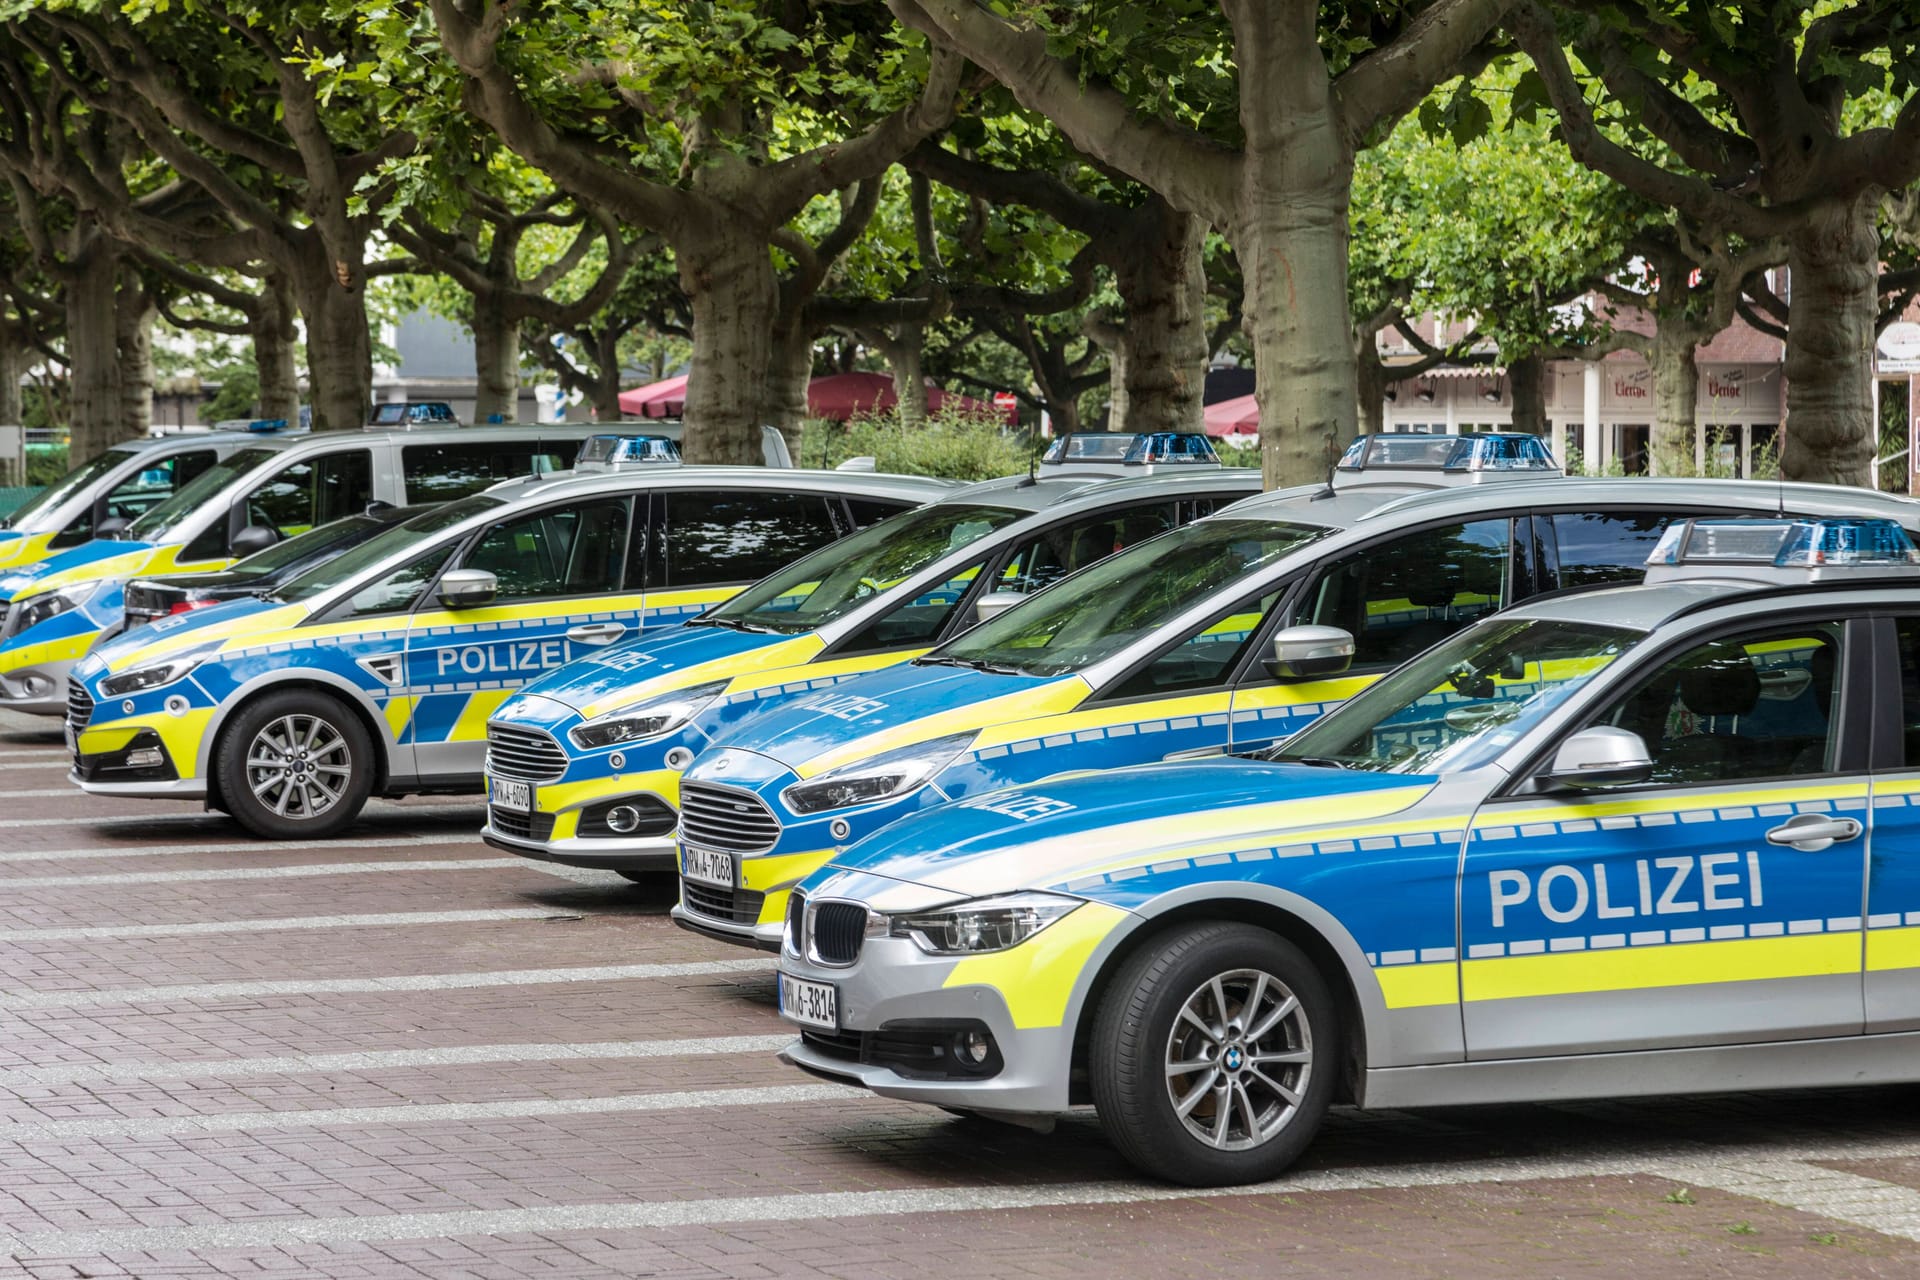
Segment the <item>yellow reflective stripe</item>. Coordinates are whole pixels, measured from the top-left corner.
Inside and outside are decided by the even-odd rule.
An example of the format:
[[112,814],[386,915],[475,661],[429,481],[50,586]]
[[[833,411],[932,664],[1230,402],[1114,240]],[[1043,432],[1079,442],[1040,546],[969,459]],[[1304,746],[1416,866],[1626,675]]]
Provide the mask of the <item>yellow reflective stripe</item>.
[[858,674],[902,664],[928,651],[922,648],[833,659],[817,663],[797,663],[745,674],[730,683],[727,693],[732,695],[780,685],[790,681]]
[[406,695],[399,695],[388,700],[383,708],[383,716],[387,725],[393,742],[398,743],[405,731],[419,700],[418,696]]
[[56,534],[49,532],[0,541],[0,569],[33,564],[48,557],[48,544]]
[[[633,674],[638,678],[588,705],[581,712],[583,718],[591,718],[650,697],[720,679],[734,678],[768,669],[783,669],[803,664],[824,648],[824,642],[816,636],[808,634],[741,653],[696,664],[647,679],[644,665]],[[737,682],[729,686],[728,693],[759,686],[750,681],[743,686]]]
[[902,746],[1009,721],[1018,722],[1073,708],[1086,698],[1091,689],[1082,678],[1075,676],[1052,682],[1037,689],[1025,689],[985,701],[927,715],[904,724],[854,740],[817,757],[796,769],[799,778],[810,778],[828,769]]
[[93,582],[104,578],[127,576],[142,572],[152,561],[155,553],[145,548],[138,552],[120,554],[35,579],[13,597],[16,603],[74,584]]
[[[441,609],[413,615],[410,628],[416,634],[428,628],[487,624],[508,621],[551,620],[558,626],[567,618],[599,612],[637,612],[647,600],[640,592],[596,597],[573,597],[494,605],[456,611]],[[490,637],[467,634],[432,638],[449,645],[457,644],[470,645],[487,643]],[[369,629],[363,620],[358,629]]]
[[1382,967],[1373,970],[1387,1008],[1399,1009],[1459,1004],[1459,979],[1457,967],[1452,961]]
[[1465,961],[1461,966],[1464,997],[1469,1002],[1859,973],[1862,961],[1861,935],[1856,931],[1568,952]]
[[1225,691],[1106,706],[1051,716],[1032,714],[987,727],[974,745],[975,750],[1054,735],[1122,724],[1225,713],[1229,707],[1231,695]]
[[1869,971],[1879,972],[1893,970],[1920,968],[1920,927],[1874,929],[1867,934],[1865,967]]
[[1267,685],[1236,691],[1232,705],[1235,710],[1260,709],[1316,702],[1344,701],[1374,683],[1379,677],[1375,674],[1325,680]]
[[138,733],[137,729],[120,726],[100,729],[89,728],[78,735],[78,748],[81,753],[87,755],[105,754],[121,750],[129,744]]
[[190,709],[179,717],[162,711],[118,719],[107,724],[90,726],[89,733],[111,730],[135,730],[148,727],[158,734],[181,780],[191,780],[198,776],[199,754],[205,735],[215,713],[215,707]]
[[538,785],[535,791],[536,810],[545,813],[557,813],[601,800],[642,792],[655,794],[677,807],[680,771],[661,769],[622,774],[578,781]]
[[1649,799],[1550,803],[1521,807],[1493,806],[1482,810],[1474,824],[1476,828],[1644,813],[1673,812],[1782,803],[1865,798],[1868,788],[1865,782],[1843,782],[1793,786],[1773,785],[1733,790],[1699,790],[1691,802],[1677,801],[1671,794]]
[[751,583],[738,586],[716,587],[650,592],[647,597],[647,606],[652,609],[716,604],[732,598]]
[[1024,943],[1002,952],[962,958],[949,973],[942,987],[985,986],[1000,992],[1016,1029],[1061,1027],[1070,997],[1096,946],[1127,919],[1130,913],[1104,903],[1090,902],[1081,906]]
[[517,689],[496,689],[472,693],[445,741],[450,742],[484,741],[486,736],[486,722]]
[[761,911],[754,924],[761,925],[780,923],[785,918],[792,891],[788,889],[767,891],[763,898]]
[[[175,652],[216,641],[236,642],[223,646],[229,651],[310,637],[309,632],[289,630],[307,613],[302,605],[288,605],[273,610],[194,629],[184,633],[165,632],[156,634],[152,642],[122,655],[110,666],[113,672],[118,673],[144,665]],[[362,633],[367,629],[364,623],[353,629]]]
[[828,863],[836,851],[832,848],[768,857],[741,857],[738,861],[742,888],[763,892],[789,889]]

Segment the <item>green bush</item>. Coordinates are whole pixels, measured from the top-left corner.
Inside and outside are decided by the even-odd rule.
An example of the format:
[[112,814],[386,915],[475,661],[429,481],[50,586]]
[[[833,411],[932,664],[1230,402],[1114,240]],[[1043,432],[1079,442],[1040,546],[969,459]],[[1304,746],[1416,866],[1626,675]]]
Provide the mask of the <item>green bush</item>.
[[27,451],[26,484],[36,486],[52,485],[69,471],[69,449],[65,446],[29,446]]
[[1008,429],[1001,416],[945,409],[918,423],[905,422],[894,412],[858,416],[846,424],[811,418],[803,425],[798,463],[805,467],[830,469],[853,457],[872,456],[878,471],[968,481],[981,480],[1025,472],[1035,451],[1026,433]]

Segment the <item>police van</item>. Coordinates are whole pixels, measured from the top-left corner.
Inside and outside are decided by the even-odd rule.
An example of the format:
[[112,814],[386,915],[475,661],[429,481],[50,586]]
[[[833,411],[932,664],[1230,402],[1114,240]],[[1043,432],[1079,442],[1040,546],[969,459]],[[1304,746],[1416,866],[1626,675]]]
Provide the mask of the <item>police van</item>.
[[678,771],[714,738],[778,699],[826,689],[841,681],[907,660],[991,614],[1106,556],[1259,492],[1258,472],[1214,467],[1127,481],[1083,474],[990,480],[877,524],[792,564],[698,617],[594,654],[535,681],[501,706],[489,722],[489,844],[529,857],[614,871],[635,877],[677,869]]
[[178,490],[119,528],[0,577],[0,708],[49,715],[65,713],[67,673],[103,633],[121,622],[124,583],[132,577],[217,570],[289,537],[382,503],[398,506],[446,501],[516,476],[565,470],[592,427],[556,425],[365,432],[267,434],[247,439],[215,460],[211,435],[140,443],[175,450],[181,466],[200,458],[206,465]]
[[[1474,443],[1495,465],[1454,471],[1457,483],[1418,493],[1353,472],[1346,483],[1264,495],[1109,558],[905,664],[783,701],[719,737],[680,777],[682,894],[672,917],[688,929],[767,950],[778,944],[788,889],[846,845],[915,810],[1070,769],[1099,769],[1266,745],[1295,732],[1396,665],[1481,617],[1539,594],[1641,577],[1647,552],[1674,518],[1784,509],[1809,515],[1879,513],[1920,528],[1920,503],[1839,487],[1677,479],[1539,480],[1537,467],[1507,469],[1503,443]],[[1286,679],[1269,660],[1274,635],[1299,626],[1334,626],[1355,637],[1351,669],[1316,680]]]
[[[1037,1121],[1090,1101],[1118,1150],[1147,1173],[1199,1186],[1273,1178],[1303,1150],[1332,1102],[1376,1109],[1920,1081],[1920,567],[1910,539],[1892,521],[1758,519],[1675,522],[1652,551],[1646,584],[1551,596],[1481,619],[1426,650],[1276,749],[1034,781],[924,811],[839,854],[788,900],[779,966],[781,1012],[801,1033],[781,1057],[810,1072],[898,1098]],[[1365,648],[1363,636],[1292,638],[1283,630],[1268,650],[1283,682],[1315,683]]]
[[478,791],[488,718],[526,681],[652,625],[696,615],[777,567],[877,519],[942,495],[951,484],[922,478],[621,462],[621,455],[588,441],[588,463],[605,468],[508,482],[415,516],[276,589],[270,598],[224,604],[167,618],[105,643],[77,666],[67,713],[75,760],[72,780],[94,795],[204,799],[259,836],[282,838],[331,834],[352,820],[370,796]]

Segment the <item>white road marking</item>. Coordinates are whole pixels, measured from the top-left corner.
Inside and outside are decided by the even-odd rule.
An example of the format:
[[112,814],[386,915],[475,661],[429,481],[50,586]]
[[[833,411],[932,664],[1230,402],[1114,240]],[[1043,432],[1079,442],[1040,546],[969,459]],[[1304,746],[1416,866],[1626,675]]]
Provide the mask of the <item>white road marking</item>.
[[[0,799],[45,798],[68,796],[77,796],[82,794],[78,788],[72,785],[58,788],[13,790],[0,791]],[[65,821],[73,822],[73,818]]]
[[613,966],[570,967],[326,980],[276,980],[47,991],[20,990],[0,991],[0,1010],[9,1013],[30,1010],[75,1008],[114,1004],[146,1004],[298,996],[398,992],[438,992],[448,990],[708,976],[738,973],[772,973],[772,958],[762,958],[674,963],[647,963]]
[[[129,1227],[0,1235],[0,1253],[63,1257],[171,1250],[199,1250],[577,1231],[651,1230],[862,1217],[1175,1202],[1193,1200],[1616,1176],[1649,1175],[1685,1182],[1679,1175],[1698,1166],[1651,1153],[1593,1158],[1537,1157],[1353,1168],[1295,1173],[1273,1182],[1232,1188],[1186,1188],[1125,1181],[1086,1182],[1024,1187],[982,1186],[707,1198],[313,1218],[286,1217],[188,1226]],[[1903,1139],[1852,1145],[1856,1156],[1911,1156],[1920,1153],[1920,1142]],[[1799,1154],[1801,1158],[1840,1158],[1828,1148]],[[1886,1232],[1907,1239],[1920,1239],[1920,1227]],[[1745,1167],[1737,1150],[1726,1152],[1726,1165]],[[1771,1164],[1768,1149],[1760,1148],[1755,1157]]]
[[479,844],[477,836],[459,835],[422,835],[405,834],[373,838],[339,839],[300,841],[241,841],[195,844],[147,844],[93,848],[72,848],[0,853],[0,864],[189,855],[229,852],[253,856],[285,851],[299,851],[319,849],[390,849],[400,846]]
[[0,1143],[63,1142],[84,1139],[147,1139],[375,1125],[408,1125],[683,1110],[845,1100],[846,1087],[821,1083],[562,1099],[541,1099],[480,1103],[397,1103],[384,1106],[133,1118],[122,1117],[0,1123]]
[[342,928],[376,928],[554,918],[555,910],[534,908],[500,908],[436,912],[405,912],[303,917],[285,917],[147,925],[122,925],[0,929],[0,943],[28,944],[101,939],[118,940]]
[[53,763],[70,766],[72,760],[57,743],[51,743],[42,749],[0,750],[0,760],[44,758]]
[[629,1060],[771,1052],[793,1042],[793,1034],[609,1042],[497,1044],[420,1050],[364,1051],[203,1060],[126,1061],[90,1064],[70,1063],[0,1070],[0,1089],[75,1084],[105,1084],[170,1080],[250,1078],[278,1074],[312,1074],[548,1061]]
[[469,859],[311,864],[286,867],[252,867],[143,872],[111,872],[86,874],[10,877],[0,881],[7,890],[88,886],[177,883],[315,877],[376,873],[397,874],[404,872],[490,870],[520,867],[538,870],[538,866],[510,856]]
[[1902,1238],[1920,1240],[1920,1190],[1796,1160],[1764,1160],[1712,1161],[1678,1168],[1673,1175],[1693,1186],[1708,1187],[1776,1204]]
[[[6,827],[74,826],[79,827],[170,824],[214,825],[230,830],[237,830],[226,815],[214,812],[196,811],[189,813],[167,812],[150,812],[135,816],[72,817],[16,819],[7,821]],[[472,803],[453,805],[417,805],[378,801],[371,802],[362,817],[375,819],[404,818],[415,816],[443,817],[465,815],[474,819],[476,834],[484,817],[484,801],[476,798]],[[70,788],[50,794],[75,795],[82,794]],[[198,803],[196,798],[184,798],[169,803]]]

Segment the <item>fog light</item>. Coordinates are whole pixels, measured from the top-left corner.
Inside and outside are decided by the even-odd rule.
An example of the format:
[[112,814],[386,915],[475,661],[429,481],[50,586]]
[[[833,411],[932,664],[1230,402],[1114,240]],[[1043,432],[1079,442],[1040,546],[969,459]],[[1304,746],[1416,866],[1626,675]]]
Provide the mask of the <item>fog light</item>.
[[834,819],[829,826],[832,837],[836,840],[845,840],[850,834],[851,828],[849,823],[844,819]]
[[664,762],[670,769],[683,770],[693,762],[694,755],[690,750],[684,747],[675,747],[665,754]]
[[160,766],[164,760],[163,752],[155,747],[130,751],[126,757],[126,766],[130,768],[143,768]]
[[620,834],[627,834],[636,831],[641,822],[641,814],[634,806],[621,805],[613,808],[607,813],[605,821],[610,830]]
[[985,1064],[991,1051],[991,1042],[986,1034],[978,1030],[966,1032],[957,1037],[959,1056],[975,1065]]
[[46,691],[50,683],[42,677],[30,675],[25,678],[23,684],[25,693],[30,696],[36,696]]
[[617,752],[610,755],[609,760],[609,764],[611,768],[617,771],[624,768],[625,760],[623,754]]

